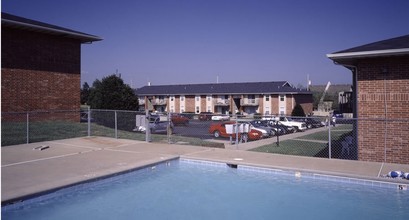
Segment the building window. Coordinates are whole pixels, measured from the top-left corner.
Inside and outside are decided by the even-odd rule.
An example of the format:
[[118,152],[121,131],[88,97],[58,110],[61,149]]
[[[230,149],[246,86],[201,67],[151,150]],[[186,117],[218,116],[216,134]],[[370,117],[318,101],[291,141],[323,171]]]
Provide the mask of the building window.
[[196,106],[196,113],[199,113],[200,111],[199,106]]
[[182,101],[184,101],[184,96],[181,96],[180,99]]
[[280,101],[284,101],[285,97],[285,95],[280,95]]
[[270,97],[271,96],[267,95],[265,97],[265,101],[269,101]]

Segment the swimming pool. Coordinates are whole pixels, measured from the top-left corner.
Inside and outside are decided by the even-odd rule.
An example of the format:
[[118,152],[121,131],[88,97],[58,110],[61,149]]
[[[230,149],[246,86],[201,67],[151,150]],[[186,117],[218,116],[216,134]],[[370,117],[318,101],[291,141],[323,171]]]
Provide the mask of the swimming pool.
[[207,162],[181,159],[143,168],[137,171],[67,188],[53,193],[2,208],[2,219],[9,219],[123,219],[372,219],[407,219],[409,212],[409,191],[397,189],[395,184],[334,177],[328,176],[243,166],[233,169],[222,163]]

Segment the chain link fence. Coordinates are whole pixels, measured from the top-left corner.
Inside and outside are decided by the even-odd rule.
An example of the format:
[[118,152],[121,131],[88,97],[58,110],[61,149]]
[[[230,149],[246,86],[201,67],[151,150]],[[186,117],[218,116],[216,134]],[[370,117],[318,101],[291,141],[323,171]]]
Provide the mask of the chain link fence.
[[[175,144],[181,144],[219,148],[240,149],[260,152],[314,157],[356,160],[360,159],[385,162],[395,162],[396,152],[408,146],[409,120],[333,118],[327,117],[290,117],[266,115],[222,115],[206,113],[197,114],[191,113],[149,113],[133,111],[85,109],[76,111],[53,111],[41,112],[7,113],[2,112],[1,145],[5,146],[77,137],[98,136]],[[357,146],[373,145],[377,145],[366,150],[359,150]]]
[[83,123],[80,123],[80,110],[76,111],[48,111],[26,112],[16,112],[12,113],[4,112],[1,113],[1,142],[2,146],[21,144],[44,141],[64,139],[69,138],[85,136],[87,135],[87,125]]

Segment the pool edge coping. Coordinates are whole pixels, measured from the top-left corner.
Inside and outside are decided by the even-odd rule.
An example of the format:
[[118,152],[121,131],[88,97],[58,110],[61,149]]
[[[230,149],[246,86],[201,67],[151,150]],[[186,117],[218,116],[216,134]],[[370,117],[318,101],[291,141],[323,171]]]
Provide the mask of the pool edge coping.
[[229,164],[233,164],[241,166],[251,167],[254,169],[262,169],[277,170],[294,173],[295,176],[297,172],[298,173],[302,173],[315,176],[317,177],[320,176],[324,179],[330,180],[331,179],[344,179],[352,180],[350,182],[362,181],[363,182],[368,182],[368,181],[381,184],[395,185],[397,189],[402,184],[406,190],[409,186],[409,181],[407,180],[380,177],[362,176],[355,175],[351,174],[336,172],[325,171],[306,169],[286,167],[277,166],[262,164],[248,163],[241,160],[235,161],[228,160],[208,159],[204,159],[195,157],[187,156],[181,156],[180,159],[196,161],[205,161],[213,163]]

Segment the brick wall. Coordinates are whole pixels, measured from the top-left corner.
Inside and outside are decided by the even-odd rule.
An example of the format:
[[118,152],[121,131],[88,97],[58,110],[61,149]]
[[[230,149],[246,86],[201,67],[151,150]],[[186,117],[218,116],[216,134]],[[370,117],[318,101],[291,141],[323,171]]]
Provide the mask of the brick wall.
[[178,95],[176,95],[174,101],[175,106],[173,107],[175,107],[174,111],[177,113],[180,113],[180,96]]
[[257,94],[256,96],[256,100],[258,97],[259,100],[258,113],[264,114],[264,111],[265,99],[264,95],[259,95],[257,98]]
[[185,112],[195,112],[195,95],[186,95],[185,98]]
[[279,113],[279,95],[271,95],[271,114],[274,115],[278,115]]
[[291,95],[287,94],[286,96],[285,94],[286,111],[285,115],[291,115],[293,109],[296,103],[295,102],[293,95]]
[[33,70],[49,72],[80,74],[80,65],[81,57],[80,53],[81,45],[80,41],[63,37],[32,32],[2,27],[2,54],[1,58],[2,64],[2,68],[15,69]]
[[55,72],[49,72],[30,70],[2,69],[2,73],[1,77],[2,81],[2,97],[1,101],[2,107],[2,112],[17,112],[36,111],[59,110],[80,110],[80,74],[67,74]]
[[201,95],[201,99],[200,103],[201,102],[200,106],[201,110],[201,112],[206,112],[207,110],[206,102],[207,98],[207,96],[205,95]]
[[[357,66],[358,68],[358,86],[358,117],[364,119],[359,121],[358,126],[358,154],[359,160],[370,161],[401,163],[409,164],[409,126],[407,121],[409,118],[409,55],[402,57],[396,57],[379,59],[366,59],[359,62]],[[373,119],[380,119],[378,120],[363,120],[366,118]],[[382,119],[389,119],[386,121]]]
[[300,95],[294,95],[295,106],[296,104],[300,104],[301,105],[303,109],[305,114],[307,115],[313,112],[313,99],[312,95],[302,94],[298,94]]
[[2,112],[14,112],[48,110],[79,110],[80,106],[80,55],[81,43],[77,40],[45,34],[2,27],[2,51],[1,62],[2,68],[1,72]]

